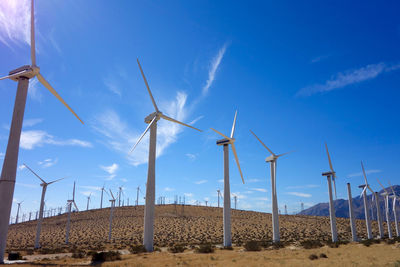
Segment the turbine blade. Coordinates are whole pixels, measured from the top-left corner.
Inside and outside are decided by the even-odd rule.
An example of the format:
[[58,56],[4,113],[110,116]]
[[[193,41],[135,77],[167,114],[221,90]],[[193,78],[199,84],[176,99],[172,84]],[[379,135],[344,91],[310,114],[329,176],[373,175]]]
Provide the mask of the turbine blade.
[[245,183],[244,180],[243,176],[239,162],[239,161],[236,150],[234,143],[231,144],[233,155],[234,153],[235,160],[237,164],[241,177],[243,184]]
[[365,186],[360,195],[360,197],[363,197],[364,192],[366,191],[367,187]]
[[156,120],[156,116],[155,116],[146,128],[142,135],[141,135],[136,143],[130,151],[129,154],[131,154],[142,139],[145,135],[151,126],[155,121]]
[[379,179],[377,177],[377,180],[380,185],[384,191],[388,194],[390,193],[384,188],[384,187],[381,183]]
[[220,135],[229,140],[231,140],[231,138],[230,138],[218,131],[212,128],[209,129],[211,129]]
[[22,164],[29,170],[38,178],[45,184],[48,184],[37,174],[29,167],[24,163]]
[[328,158],[330,167],[332,173],[334,173],[334,172],[330,156],[328,149],[327,143],[325,141],[325,145]]
[[374,192],[370,186],[368,184],[367,186],[368,188],[371,192],[372,193],[374,194]]
[[60,101],[71,111],[82,124],[84,124],[84,123],[79,117],[72,109],[61,97],[54,89],[44,78],[40,73],[36,75],[38,79],[51,93]]
[[29,71],[24,70],[19,72],[18,72],[14,74],[6,76],[0,78],[0,80],[9,79],[10,77],[10,79],[14,77],[16,77],[28,72]]
[[72,200],[74,201],[75,197],[74,199],[75,195],[75,182],[74,180],[73,192],[73,196]]
[[181,122],[172,118],[169,117],[163,114],[161,114],[161,117],[164,119],[168,120],[172,122],[174,122],[182,125],[193,129],[201,132],[203,131],[199,129],[189,125]]
[[237,110],[236,110],[233,123],[231,133],[230,138],[233,138],[235,130],[236,122],[237,114]]
[[77,211],[79,211],[79,210],[74,200],[73,203]]
[[368,184],[365,171],[364,166],[362,161],[361,160],[361,164],[364,178],[366,186],[367,184],[368,186]]
[[277,155],[278,159],[280,157],[294,152],[295,151],[291,151]]
[[335,198],[337,201],[337,194],[336,185],[335,178],[332,178],[333,183],[334,187]]
[[397,196],[394,190],[392,185],[391,185],[390,181],[388,181],[389,185],[390,186],[393,193],[396,199]]
[[112,195],[113,200],[115,200],[115,198],[110,188],[111,197]]
[[48,183],[48,185],[55,183],[64,179],[68,177],[68,176],[61,178],[54,181]]
[[250,131],[261,144],[273,155],[276,156],[268,147],[264,144],[252,130],[250,130]]
[[30,35],[31,39],[31,62],[33,66],[36,66],[36,62],[35,47],[35,30],[34,13],[34,0],[32,0],[31,3],[31,31]]
[[143,71],[140,63],[138,58],[137,57],[137,62],[141,72],[143,78],[146,85],[147,89],[152,101],[154,107],[157,112],[159,111],[153,96],[150,89],[146,78]]

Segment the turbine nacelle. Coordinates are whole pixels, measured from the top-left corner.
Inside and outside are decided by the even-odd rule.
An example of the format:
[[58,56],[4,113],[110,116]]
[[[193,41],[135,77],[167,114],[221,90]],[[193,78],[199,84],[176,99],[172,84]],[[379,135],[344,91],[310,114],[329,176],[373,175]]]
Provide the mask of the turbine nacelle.
[[331,172],[333,171],[329,172],[326,172],[322,173],[322,176],[328,176],[335,177],[335,172]]
[[272,155],[268,156],[265,160],[266,162],[270,162],[277,161],[275,160],[279,157],[275,155]]
[[154,120],[152,119],[156,118],[156,121],[160,120],[163,114],[161,111],[158,111],[154,112],[150,114],[146,117],[145,118],[145,123],[149,124]]
[[235,142],[235,138],[231,138],[229,139],[226,138],[218,140],[216,142],[217,145],[226,145],[231,144]]
[[40,72],[40,68],[36,66],[33,66],[25,65],[9,72],[9,78],[14,81],[19,81],[17,80],[21,77],[24,77],[28,79],[34,78]]

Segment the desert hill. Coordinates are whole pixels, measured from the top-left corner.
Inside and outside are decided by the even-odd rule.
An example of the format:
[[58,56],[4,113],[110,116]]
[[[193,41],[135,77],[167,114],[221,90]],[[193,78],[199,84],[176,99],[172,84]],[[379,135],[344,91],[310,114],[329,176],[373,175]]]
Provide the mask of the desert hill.
[[[329,216],[329,203],[320,203],[311,207],[300,212],[299,215],[324,216]],[[353,198],[353,204],[354,214],[356,218],[361,219],[365,219],[364,206],[362,197],[359,196],[361,189],[356,192],[352,192],[352,194],[357,196]],[[339,199],[334,201],[335,211],[337,217],[349,218],[349,210],[348,201],[343,199]],[[383,196],[379,196],[379,203],[382,215],[385,221],[386,220],[385,213],[385,200]],[[394,218],[392,211],[392,204],[393,200],[391,199],[389,200],[390,212],[390,217],[393,222]],[[376,216],[375,199],[372,206],[373,214],[372,219],[376,220]],[[400,196],[400,185],[394,185],[393,188],[397,195]],[[372,194],[367,195],[368,202],[371,206],[372,200]],[[398,205],[397,214],[398,218],[400,218],[400,208]],[[392,192],[390,188],[386,188],[387,192]],[[384,192],[384,190],[378,191],[379,195]],[[370,208],[370,215],[371,213],[371,207]],[[396,204],[399,205],[399,203]]]
[[[193,244],[208,242],[217,244],[222,243],[223,229],[222,208],[198,206],[176,205],[157,205],[155,212],[155,245],[161,247],[176,243]],[[110,208],[92,210],[72,213],[71,218],[70,246],[82,248],[97,248],[106,246],[121,247],[141,242],[143,233],[143,220],[144,206],[139,206],[118,207],[114,210],[113,231],[113,238],[111,244],[107,243]],[[279,215],[282,241],[294,242],[308,239],[331,240],[329,217],[295,215]],[[232,239],[234,244],[240,244],[249,240],[271,240],[272,234],[271,214],[258,212],[238,210],[232,210]],[[65,230],[67,214],[57,216],[44,219],[42,226],[41,246],[50,248],[63,247],[65,240]],[[7,243],[7,249],[27,249],[33,247],[36,228],[36,220],[17,224],[10,225]],[[339,240],[351,240],[351,234],[348,219],[338,218],[337,223]],[[359,236],[365,238],[366,228],[363,220],[356,221]],[[372,224],[374,235],[378,235],[378,228],[375,220]]]

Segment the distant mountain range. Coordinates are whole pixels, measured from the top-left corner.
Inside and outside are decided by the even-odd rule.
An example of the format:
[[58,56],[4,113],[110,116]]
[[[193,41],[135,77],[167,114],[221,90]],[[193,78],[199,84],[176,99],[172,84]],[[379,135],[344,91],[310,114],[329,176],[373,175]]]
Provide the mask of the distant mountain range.
[[[320,203],[313,206],[298,213],[300,215],[323,216],[329,216],[329,203]],[[357,219],[365,219],[363,199],[359,195],[361,193],[361,189],[352,191],[352,195],[358,195],[358,196],[353,198],[353,208],[354,214]],[[349,218],[349,211],[348,200],[340,199],[334,201],[335,213],[337,217]],[[375,199],[372,204],[372,193],[366,196],[368,200],[370,213],[373,220],[376,220],[376,214]],[[386,220],[385,207],[385,201],[384,197],[380,195],[384,190],[379,191],[379,202],[382,216],[384,220]],[[389,202],[390,211],[390,215],[392,222],[394,219],[392,208],[393,201],[391,198]],[[400,185],[394,185],[393,188],[399,198],[400,196]],[[400,204],[398,200],[397,204],[397,216],[400,221]],[[391,193],[393,192],[389,186],[386,190]]]

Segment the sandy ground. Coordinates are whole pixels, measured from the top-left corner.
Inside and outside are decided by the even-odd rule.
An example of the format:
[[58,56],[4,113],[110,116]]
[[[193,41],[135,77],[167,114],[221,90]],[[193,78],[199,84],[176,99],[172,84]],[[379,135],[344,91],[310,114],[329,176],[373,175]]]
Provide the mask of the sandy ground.
[[[355,243],[353,244],[342,245],[338,248],[330,248],[326,246],[316,249],[304,249],[292,247],[288,247],[277,250],[269,249],[258,252],[248,252],[241,248],[235,248],[233,251],[217,249],[213,254],[198,254],[191,250],[175,254],[164,252],[145,253],[136,255],[126,255],[122,256],[122,260],[113,262],[104,262],[102,266],[195,266],[394,266],[400,266],[400,247],[399,243],[389,245],[384,243],[372,245],[368,248],[361,244]],[[57,266],[81,266],[90,264],[90,259],[74,259],[66,257],[56,260],[46,259],[30,264],[8,265],[11,266],[44,266],[48,265]],[[313,254],[319,257],[313,261],[308,257]],[[325,254],[326,258],[320,257],[321,254]]]
[[[113,230],[113,238],[111,244],[107,242],[109,222],[109,208],[86,211],[72,214],[70,238],[70,246],[85,249],[93,249],[107,247],[122,249],[131,244],[141,244],[143,232],[143,206],[118,208],[114,211]],[[223,231],[222,208],[174,205],[166,205],[164,206],[156,206],[155,219],[155,246],[163,247],[178,243],[197,244],[208,242],[217,244],[222,243]],[[280,215],[281,241],[292,242],[310,239],[326,241],[331,239],[329,217],[323,217],[288,215]],[[234,244],[240,244],[249,240],[271,240],[272,236],[271,214],[250,211],[232,210],[232,239]],[[65,241],[66,214],[44,219],[42,226],[41,245],[45,248],[63,248]],[[32,221],[10,226],[7,243],[7,249],[14,250],[33,248],[36,226],[36,221]],[[340,240],[351,240],[349,219],[337,218],[338,235]],[[366,228],[363,220],[357,220],[357,229],[359,237],[366,238]],[[378,228],[375,220],[372,224],[374,236],[378,236]]]

